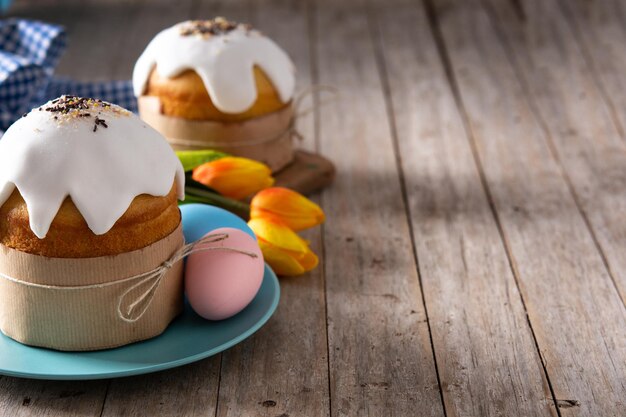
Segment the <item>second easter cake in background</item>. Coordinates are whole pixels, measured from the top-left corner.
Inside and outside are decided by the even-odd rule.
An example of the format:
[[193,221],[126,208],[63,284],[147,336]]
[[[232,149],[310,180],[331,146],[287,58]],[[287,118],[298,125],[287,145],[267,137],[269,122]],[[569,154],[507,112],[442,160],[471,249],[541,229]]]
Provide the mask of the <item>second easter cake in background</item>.
[[266,163],[275,171],[292,161],[291,129],[293,121],[292,101],[295,87],[295,73],[294,66],[288,55],[273,41],[248,25],[217,18],[213,20],[202,20],[182,22],[161,32],[152,40],[138,60],[133,71],[133,89],[138,98],[141,117],[166,136],[175,149],[216,149],[240,156],[250,157]]

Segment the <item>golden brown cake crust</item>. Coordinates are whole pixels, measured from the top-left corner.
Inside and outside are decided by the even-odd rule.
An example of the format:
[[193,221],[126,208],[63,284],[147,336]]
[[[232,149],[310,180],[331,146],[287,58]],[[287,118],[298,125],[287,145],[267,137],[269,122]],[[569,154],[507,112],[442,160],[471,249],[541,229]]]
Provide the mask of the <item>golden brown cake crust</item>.
[[161,101],[163,114],[170,116],[179,117],[191,120],[200,120],[230,122],[237,122],[271,113],[284,107],[289,103],[283,103],[270,80],[258,67],[254,67],[254,73],[258,96],[256,101],[251,108],[244,112],[235,114],[223,113],[216,108],[208,94],[202,80],[194,70],[188,70],[173,79],[160,76],[156,68],[151,72],[145,94],[158,97]]
[[143,248],[165,237],[174,231],[180,222],[180,214],[177,203],[176,185],[174,185],[167,196],[157,197],[144,194],[135,198],[126,212],[106,234],[96,236],[90,229],[82,216],[70,198],[66,198],[55,218],[46,237],[42,239],[37,238],[30,229],[27,207],[17,188],[0,209],[0,244],[25,252],[49,257],[70,258],[81,258],[113,255]]

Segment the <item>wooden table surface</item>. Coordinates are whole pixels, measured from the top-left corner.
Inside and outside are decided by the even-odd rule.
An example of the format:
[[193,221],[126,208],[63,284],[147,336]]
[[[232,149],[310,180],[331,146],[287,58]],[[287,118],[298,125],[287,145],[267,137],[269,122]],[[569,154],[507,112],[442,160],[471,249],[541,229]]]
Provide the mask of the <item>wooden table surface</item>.
[[222,15],[254,24],[288,50],[297,65],[299,88],[317,84],[338,86],[341,96],[300,122],[304,148],[322,153],[337,163],[336,183],[316,197],[329,217],[324,227],[306,234],[324,262],[308,276],[281,280],[282,298],[277,313],[258,334],[220,355],[177,369],[139,377],[87,382],[36,381],[4,377],[0,378],[0,414],[4,416],[392,416],[626,416],[626,5],[621,0],[525,0],[301,1],[86,0],[58,6],[57,1],[18,0],[10,13],[66,24],[71,41],[58,72],[83,79],[129,79],[135,60],[156,31],[181,20]]

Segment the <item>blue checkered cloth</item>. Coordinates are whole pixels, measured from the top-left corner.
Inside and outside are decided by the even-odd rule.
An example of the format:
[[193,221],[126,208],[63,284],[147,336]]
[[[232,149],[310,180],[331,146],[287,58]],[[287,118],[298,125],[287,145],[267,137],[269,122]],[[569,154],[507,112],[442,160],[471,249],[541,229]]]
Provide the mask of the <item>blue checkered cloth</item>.
[[69,94],[97,98],[117,104],[135,112],[137,106],[130,81],[80,82],[65,78],[54,78],[54,71],[66,46],[66,35],[63,27],[40,22],[20,19],[6,19],[0,21],[0,131],[5,130],[25,112],[63,94]]

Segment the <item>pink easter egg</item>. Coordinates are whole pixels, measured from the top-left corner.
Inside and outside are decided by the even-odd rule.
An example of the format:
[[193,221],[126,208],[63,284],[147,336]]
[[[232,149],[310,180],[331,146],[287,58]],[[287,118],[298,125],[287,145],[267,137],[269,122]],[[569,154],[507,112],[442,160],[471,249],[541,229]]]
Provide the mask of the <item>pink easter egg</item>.
[[[194,311],[199,315],[210,320],[220,320],[233,316],[243,309],[251,302],[258,292],[262,282],[264,273],[264,260],[260,249],[256,241],[248,234],[238,229],[232,228],[220,228],[210,232],[204,236],[219,234],[228,234],[227,238],[218,242],[198,244],[198,247],[225,248],[218,250],[208,250],[196,252],[188,256],[185,269],[185,288],[187,297]],[[226,249],[230,248],[255,254],[256,257]]]

